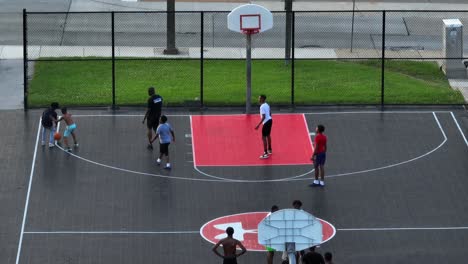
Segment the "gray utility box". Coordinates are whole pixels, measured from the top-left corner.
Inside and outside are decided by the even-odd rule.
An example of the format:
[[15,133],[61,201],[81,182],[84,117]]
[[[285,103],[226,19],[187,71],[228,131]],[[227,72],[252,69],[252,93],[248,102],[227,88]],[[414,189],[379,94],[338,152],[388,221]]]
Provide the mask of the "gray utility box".
[[467,78],[467,71],[462,60],[463,56],[463,25],[459,19],[444,19],[443,22],[444,27],[443,32],[443,54],[445,58],[451,58],[449,59],[445,59],[443,66],[443,70],[448,78],[453,79],[463,79]]

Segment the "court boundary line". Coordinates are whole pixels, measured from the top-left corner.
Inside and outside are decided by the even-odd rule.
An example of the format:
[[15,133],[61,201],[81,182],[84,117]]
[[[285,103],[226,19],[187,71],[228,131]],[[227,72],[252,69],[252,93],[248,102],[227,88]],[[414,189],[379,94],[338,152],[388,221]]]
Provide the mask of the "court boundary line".
[[[28,188],[24,210],[23,219],[17,253],[16,264],[18,264],[21,256],[22,244],[24,234],[34,234],[38,235],[43,234],[49,235],[72,234],[119,234],[123,235],[128,234],[198,234],[200,231],[24,231],[29,205],[29,201],[35,169],[35,165],[37,157],[37,152],[41,128],[41,117],[39,121],[37,134],[30,174]],[[373,228],[336,228],[336,231],[404,231],[419,230],[423,231],[438,230],[468,230],[468,226],[453,226],[451,227],[417,227]],[[74,153],[67,153],[78,158],[89,162],[93,164],[124,171],[137,174],[141,174],[151,176],[157,176],[154,174],[138,172],[110,166],[92,161],[73,154]],[[442,146],[447,140],[446,135],[435,113],[437,112],[432,112],[433,115],[444,137],[444,141],[435,149],[421,156],[403,163],[407,163],[430,154]],[[158,176],[174,179],[177,178],[185,180],[213,181],[215,180],[203,179],[194,179],[162,175]],[[456,124],[466,143],[466,139],[457,121],[452,112],[450,112],[454,121]],[[64,149],[57,145],[58,148],[64,151]],[[351,174],[363,173],[361,172],[356,172]],[[118,115],[108,115],[111,116],[120,116]],[[364,112],[356,112],[360,114]],[[57,132],[59,129],[58,125]]]
[[389,228],[339,228],[336,230],[341,231],[415,231],[446,230],[468,230],[468,226],[454,226],[450,227],[403,227],[397,228],[399,227]]
[[[436,112],[437,113],[451,113],[451,111],[446,111],[442,110],[438,111],[429,111],[431,110],[423,111],[412,111],[408,110],[404,111],[379,111],[354,111],[332,112],[333,111],[325,112],[304,112],[301,114],[308,115],[313,115],[336,114],[393,114],[424,114]],[[139,114],[74,114],[73,117],[141,117],[145,115]],[[165,116],[172,117],[186,117],[194,115],[207,116],[223,116],[242,115],[246,114],[172,114],[168,114]],[[286,115],[292,113],[275,113],[275,115]]]
[[30,196],[34,174],[37,155],[37,151],[38,147],[41,128],[41,126],[42,116],[39,120],[38,128],[34,150],[33,158],[31,168],[26,199],[24,208],[23,217],[18,245],[17,254],[15,263],[18,264],[20,260],[22,248],[22,244],[25,231],[24,231],[28,213]]
[[[313,169],[310,171],[297,176],[283,178],[270,180],[243,180],[231,179],[223,178],[208,174],[201,171],[194,167],[195,170],[201,174],[213,179],[199,178],[192,178],[173,176],[141,172],[131,170],[108,165],[87,159],[83,157],[77,155],[73,153],[66,152],[61,146],[56,146],[63,151],[72,156],[81,160],[100,166],[121,171],[139,175],[143,175],[162,178],[182,180],[199,181],[211,182],[238,183],[254,183],[277,182],[285,182],[300,181],[311,180],[307,178],[300,178],[314,171]],[[377,168],[370,169],[353,172],[342,173],[329,175],[325,176],[328,178],[333,178],[345,176],[349,175],[360,174],[390,168],[411,162],[419,159],[431,154],[437,150],[444,145],[447,140],[447,137],[435,113],[436,112],[426,112],[432,114],[435,119],[444,138],[444,140],[437,147],[426,153],[406,161],[401,162]]]
[[44,234],[48,235],[53,234],[61,235],[74,234],[88,234],[92,235],[95,234],[100,235],[98,234],[108,235],[106,234],[112,235],[116,235],[123,234],[121,235],[130,234],[192,234],[199,233],[199,231],[26,231],[25,234]]
[[[67,231],[25,231],[24,234],[35,235],[97,235],[120,235],[147,234],[151,235],[156,234],[200,234],[200,230],[192,231]],[[448,226],[446,227],[392,227],[370,228],[335,228],[336,231],[332,237],[324,242],[328,241],[336,235],[336,232],[341,231],[345,232],[346,231],[418,231],[457,230],[468,230],[468,226]],[[321,220],[329,223],[329,222],[320,218]]]
[[451,115],[461,135],[464,140],[467,147],[468,147],[468,141],[464,134],[464,133],[461,128],[454,114],[452,113],[454,112],[450,112]]

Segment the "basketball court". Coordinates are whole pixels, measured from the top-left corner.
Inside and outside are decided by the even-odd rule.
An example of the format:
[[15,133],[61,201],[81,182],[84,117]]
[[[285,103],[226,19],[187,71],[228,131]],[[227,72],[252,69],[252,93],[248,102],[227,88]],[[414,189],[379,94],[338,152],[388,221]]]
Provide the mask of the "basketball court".
[[[467,258],[468,236],[468,212],[466,203],[468,196],[468,143],[466,139],[468,128],[468,114],[463,111],[397,111],[307,112],[281,113],[273,109],[273,155],[268,159],[261,161],[262,145],[259,131],[254,128],[260,116],[225,112],[187,113],[167,110],[168,121],[175,130],[176,140],[170,147],[172,171],[155,164],[158,147],[151,151],[146,149],[146,126],[142,124],[143,112],[123,111],[69,111],[74,115],[80,147],[69,154],[58,147],[51,148],[40,146],[40,111],[30,111],[23,121],[27,128],[22,147],[17,148],[24,160],[26,187],[16,193],[20,210],[13,227],[19,232],[10,238],[7,248],[14,249],[15,256],[10,258],[10,263],[222,263],[211,251],[213,244],[222,237],[227,226],[234,226],[236,236],[250,251],[239,259],[239,263],[266,263],[266,254],[257,242],[257,226],[274,203],[283,209],[292,207],[292,201],[297,199],[303,201],[303,209],[321,220],[323,227],[323,243],[318,252],[332,251],[337,263],[455,263]],[[315,128],[319,124],[325,125],[329,142],[325,187],[309,187],[314,168],[309,161]],[[280,263],[280,254],[276,254],[274,263]]]

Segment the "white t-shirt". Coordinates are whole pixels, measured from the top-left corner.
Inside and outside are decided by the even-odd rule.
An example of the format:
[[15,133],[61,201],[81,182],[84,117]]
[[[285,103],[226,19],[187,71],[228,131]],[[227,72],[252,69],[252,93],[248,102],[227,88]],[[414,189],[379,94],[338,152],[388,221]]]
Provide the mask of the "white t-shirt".
[[263,113],[265,116],[265,118],[262,123],[264,124],[268,121],[272,119],[271,115],[270,114],[270,107],[265,101],[260,107],[260,116],[262,117]]

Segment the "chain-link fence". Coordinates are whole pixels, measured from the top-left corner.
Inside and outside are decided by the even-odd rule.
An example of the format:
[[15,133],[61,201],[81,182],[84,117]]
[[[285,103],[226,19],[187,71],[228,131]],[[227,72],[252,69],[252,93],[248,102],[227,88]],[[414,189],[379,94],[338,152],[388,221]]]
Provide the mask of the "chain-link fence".
[[[59,101],[62,105],[85,106],[111,106],[144,105],[147,97],[146,90],[153,85],[165,99],[166,104],[176,106],[240,106],[245,104],[246,39],[243,35],[227,30],[227,12],[115,12],[49,13],[24,11],[23,16],[24,24],[25,108],[48,105],[52,101]],[[461,91],[451,87],[442,69],[448,55],[444,51],[444,19],[458,19],[463,23],[468,23],[468,12],[364,11],[295,11],[288,14],[284,12],[273,12],[274,26],[271,30],[252,36],[252,103],[259,94],[267,94],[271,104],[289,106],[312,105],[457,104],[465,104]],[[461,54],[451,60],[456,60],[462,65],[468,50],[468,34],[462,38]],[[291,27],[290,35],[286,27],[289,18]]]

